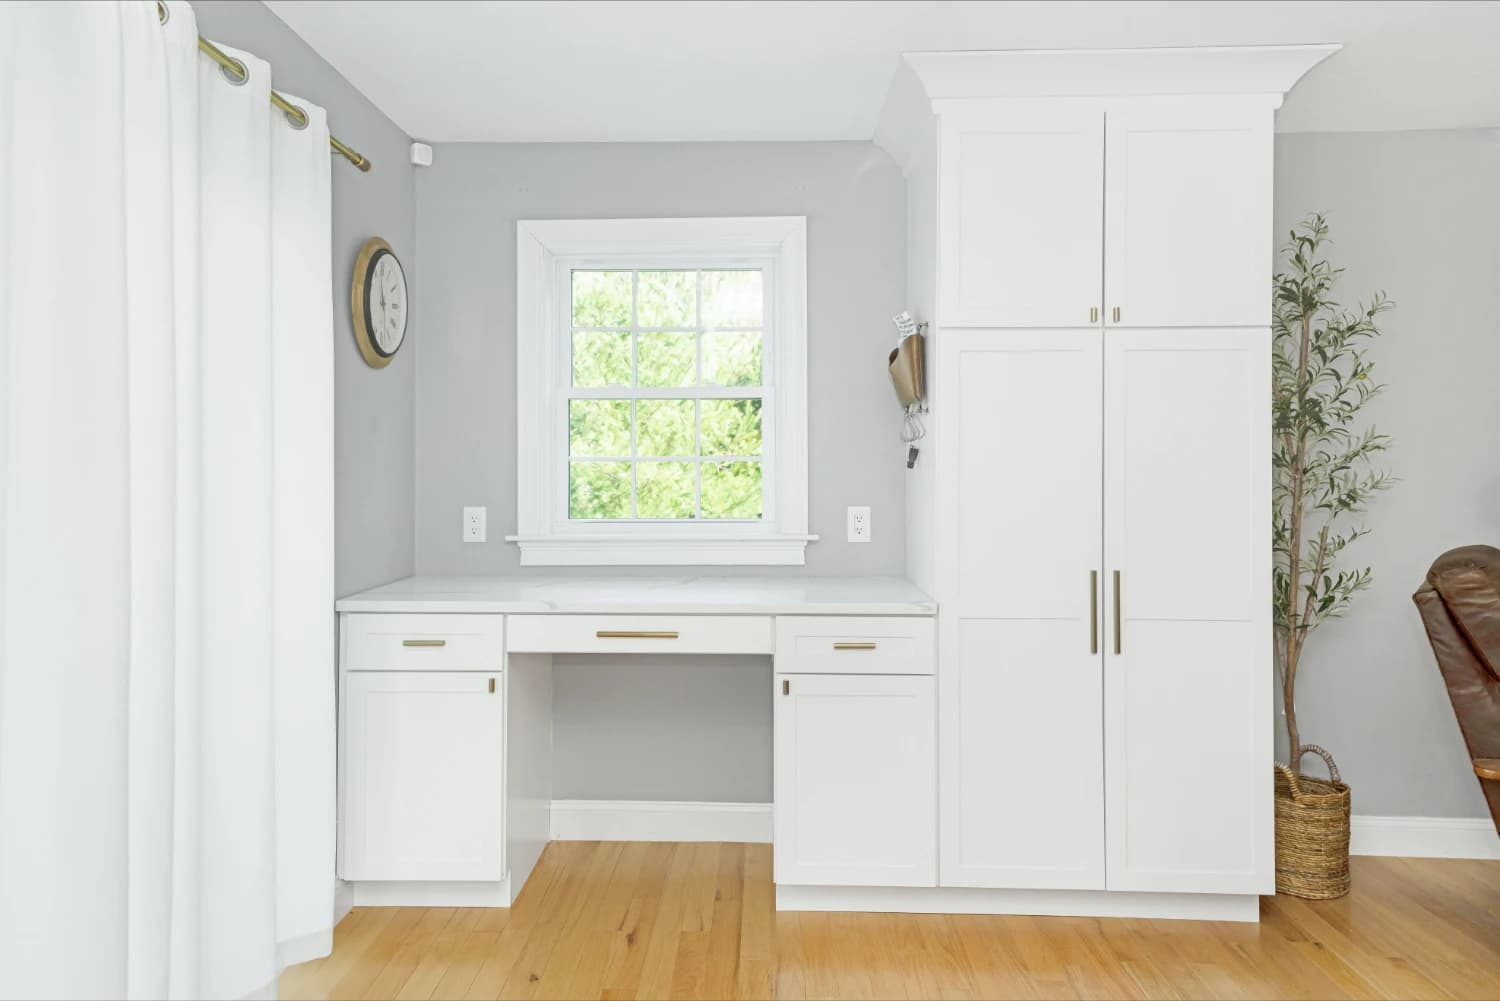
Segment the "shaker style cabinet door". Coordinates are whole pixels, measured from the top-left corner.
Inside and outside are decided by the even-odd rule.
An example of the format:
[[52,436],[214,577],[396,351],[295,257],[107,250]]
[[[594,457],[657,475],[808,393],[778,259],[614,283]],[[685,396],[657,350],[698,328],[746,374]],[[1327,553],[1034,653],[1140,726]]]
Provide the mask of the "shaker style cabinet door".
[[1100,889],[1104,888],[1104,816],[1100,605],[1103,331],[945,331],[939,343],[946,382],[946,420],[954,428],[939,455],[939,546],[944,598],[939,610],[941,886]]
[[940,320],[944,327],[1085,327],[1097,324],[1102,290],[1103,111],[1020,106],[1002,111],[957,110],[942,114],[940,142]]
[[504,689],[500,673],[461,673],[349,672],[345,674],[344,713],[344,821],[341,877],[349,880],[498,881],[505,877],[503,814],[504,734]]
[[1105,335],[1105,565],[1109,573],[1108,622],[1104,677],[1109,890],[1273,893],[1271,569],[1270,510],[1270,347],[1268,330],[1186,330],[1116,331]]
[[774,879],[780,885],[934,886],[936,836],[934,679],[930,676],[776,675],[774,701]]
[[1138,327],[1189,326],[1269,326],[1271,313],[1273,110],[1263,102],[1243,103],[1222,99],[1163,99],[1108,112],[1106,133],[1105,254],[1105,320],[1111,326]]

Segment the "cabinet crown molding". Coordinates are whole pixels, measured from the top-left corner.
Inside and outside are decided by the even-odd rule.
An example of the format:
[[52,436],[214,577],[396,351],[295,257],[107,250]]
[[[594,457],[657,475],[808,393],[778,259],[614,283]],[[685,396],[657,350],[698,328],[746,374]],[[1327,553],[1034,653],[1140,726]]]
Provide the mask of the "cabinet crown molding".
[[911,52],[902,54],[873,139],[906,169],[931,133],[931,121],[938,102],[973,99],[1095,98],[1104,99],[1158,96],[1261,95],[1278,107],[1283,96],[1313,67],[1342,49],[1341,43],[1286,45],[1113,49]]

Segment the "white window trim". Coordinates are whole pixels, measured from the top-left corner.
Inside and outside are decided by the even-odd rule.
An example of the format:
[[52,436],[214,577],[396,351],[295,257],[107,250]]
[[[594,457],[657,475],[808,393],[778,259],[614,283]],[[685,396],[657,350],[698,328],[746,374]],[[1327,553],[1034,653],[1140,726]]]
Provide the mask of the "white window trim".
[[[808,528],[806,344],[806,217],[778,217],[519,221],[517,228],[517,534],[505,538],[519,545],[522,566],[679,565],[804,565]],[[643,259],[711,260],[757,258],[767,261],[773,276],[774,346],[766,359],[768,455],[775,467],[765,471],[767,517],[758,523],[574,523],[565,518],[565,498],[558,495],[565,455],[555,446],[566,429],[560,425],[560,359],[555,337],[563,327],[563,274],[569,261],[583,258],[593,263],[639,268]]]

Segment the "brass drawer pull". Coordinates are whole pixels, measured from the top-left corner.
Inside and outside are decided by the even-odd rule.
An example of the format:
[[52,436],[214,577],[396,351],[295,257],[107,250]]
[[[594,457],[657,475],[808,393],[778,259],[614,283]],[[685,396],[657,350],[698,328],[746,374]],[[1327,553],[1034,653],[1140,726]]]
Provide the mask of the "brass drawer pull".
[[833,650],[875,650],[878,645],[874,642],[837,642],[833,643]]
[[603,639],[679,639],[679,632],[674,630],[664,631],[630,630],[601,630],[596,632],[596,638]]
[[1099,653],[1098,646],[1098,571],[1093,569],[1090,573],[1090,653],[1095,654]]
[[442,647],[446,645],[446,639],[406,639],[402,641],[403,647]]
[[1114,622],[1114,652],[1117,656],[1122,652],[1121,629],[1121,574],[1119,570],[1114,570],[1113,576]]

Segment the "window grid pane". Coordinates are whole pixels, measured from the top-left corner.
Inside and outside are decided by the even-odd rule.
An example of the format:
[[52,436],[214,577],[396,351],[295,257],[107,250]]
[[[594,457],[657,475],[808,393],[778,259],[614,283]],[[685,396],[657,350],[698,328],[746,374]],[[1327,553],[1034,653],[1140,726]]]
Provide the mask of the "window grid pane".
[[[592,401],[600,414],[614,412],[609,403],[629,404],[629,457],[569,455],[570,485],[568,518],[601,521],[757,521],[764,517],[764,486],[761,451],[764,362],[763,326],[705,326],[705,272],[715,275],[716,290],[736,281],[759,298],[755,309],[745,306],[745,296],[728,308],[722,301],[717,312],[735,320],[764,320],[758,313],[764,294],[759,270],[751,280],[737,277],[750,269],[630,269],[629,327],[574,325],[570,353],[583,345],[596,346],[596,356],[585,359],[587,376],[579,383],[577,358],[569,365],[569,414],[575,401]],[[672,412],[684,410],[666,403],[692,400],[692,455],[642,454],[642,402],[661,403],[652,407],[652,451],[680,452]],[[597,292],[611,282],[616,293],[624,289],[622,268],[581,284],[595,291],[582,316],[575,300],[572,319],[618,316],[623,305]],[[609,379],[619,369],[607,355],[614,342],[596,335],[620,333],[629,337],[629,387]],[[714,403],[715,441],[719,454],[741,445],[753,446],[755,454],[704,456],[704,400]],[[642,272],[650,276],[653,320],[691,319],[692,327],[642,326]],[[716,337],[715,382],[705,382],[705,334],[744,334],[735,344]],[[642,335],[657,335],[647,340],[653,382],[678,383],[674,385],[642,385]],[[611,486],[629,465],[629,514]],[[671,334],[690,334],[693,356],[687,371],[681,371],[683,338]],[[692,272],[692,316],[682,311],[686,273]],[[589,428],[579,436],[587,442],[605,441],[610,433]],[[711,479],[715,492],[713,503],[705,506],[704,484]],[[688,471],[692,490],[691,513],[684,507]],[[642,504],[642,479],[651,495],[648,504]],[[736,346],[738,358],[729,357]]]

